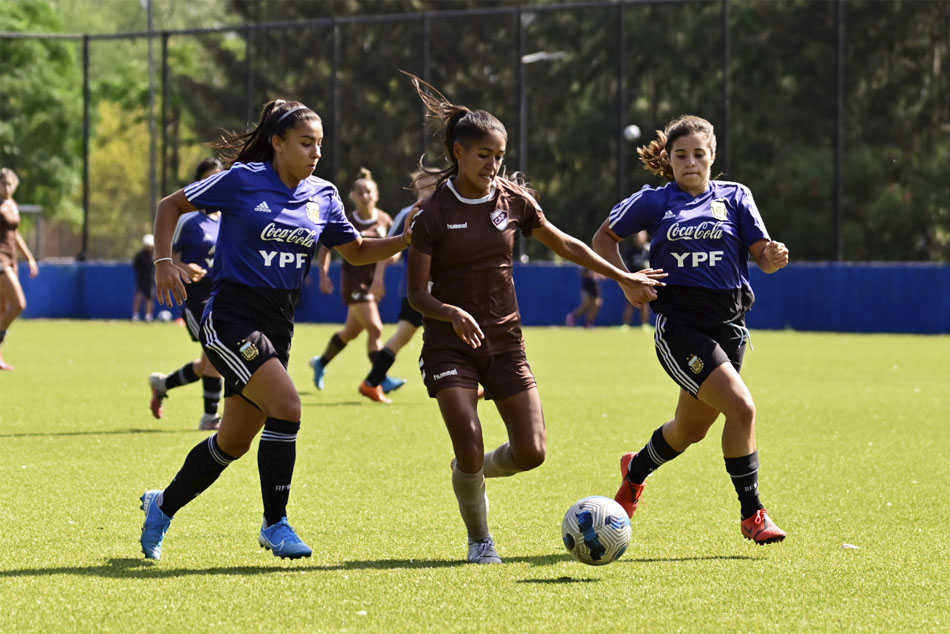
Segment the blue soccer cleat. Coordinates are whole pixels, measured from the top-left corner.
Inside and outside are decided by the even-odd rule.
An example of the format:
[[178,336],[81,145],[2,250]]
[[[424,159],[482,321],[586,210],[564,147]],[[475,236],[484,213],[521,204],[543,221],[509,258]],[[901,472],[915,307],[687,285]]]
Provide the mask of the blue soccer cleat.
[[140,498],[142,503],[140,508],[145,512],[145,520],[143,524],[140,540],[142,551],[146,558],[157,560],[161,558],[164,538],[172,520],[160,509],[157,501],[162,492],[161,490],[148,490]]
[[315,356],[310,359],[309,363],[313,370],[313,380],[315,387],[319,390],[323,390],[325,386],[324,379],[326,368],[320,361],[320,357]]
[[304,557],[310,557],[313,550],[301,540],[289,524],[285,516],[280,521],[268,527],[263,525],[259,537],[259,542],[262,547],[272,551],[275,557],[294,559]]
[[387,394],[400,388],[406,383],[406,380],[401,378],[394,378],[387,375],[381,382],[380,385],[383,389],[383,393]]

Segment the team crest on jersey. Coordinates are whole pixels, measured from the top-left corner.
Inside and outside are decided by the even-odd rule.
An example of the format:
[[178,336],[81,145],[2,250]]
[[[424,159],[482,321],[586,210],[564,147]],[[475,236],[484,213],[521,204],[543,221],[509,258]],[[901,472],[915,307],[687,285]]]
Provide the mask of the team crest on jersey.
[[247,361],[251,361],[259,356],[259,351],[254,343],[245,341],[244,343],[240,345],[238,350],[243,358]]
[[711,209],[713,217],[718,220],[723,221],[727,220],[727,210],[725,202],[720,200],[715,200],[711,202]]
[[490,214],[490,218],[494,226],[501,231],[505,230],[508,226],[509,218],[507,210],[495,210]]
[[306,204],[306,209],[308,218],[315,224],[318,224],[320,219],[320,208],[318,203],[309,200]]
[[691,355],[687,360],[687,364],[691,370],[694,374],[698,374],[702,371],[704,367],[704,363],[699,357],[695,355]]

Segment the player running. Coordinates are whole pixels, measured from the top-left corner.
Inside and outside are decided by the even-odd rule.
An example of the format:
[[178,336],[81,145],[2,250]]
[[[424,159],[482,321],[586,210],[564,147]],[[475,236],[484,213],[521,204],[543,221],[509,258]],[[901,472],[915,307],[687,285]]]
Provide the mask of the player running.
[[632,518],[649,474],[704,438],[721,412],[725,417],[721,440],[725,463],[741,504],[741,534],[759,544],[782,541],[787,534],[771,520],[758,495],[759,461],[755,437],[756,409],[751,394],[739,374],[749,334],[743,318],[754,302],[746,260],[750,255],[765,273],[772,273],[788,265],[789,251],[783,243],[771,240],[748,188],[738,183],[709,179],[717,146],[713,127],[707,120],[692,115],[672,120],[653,142],[637,150],[646,169],[670,181],[660,189],[647,186],[615,206],[593,238],[595,251],[619,268],[624,268],[617,242],[644,229],[651,235],[650,262],[668,272],[667,286],[659,289],[651,307],[658,314],[655,335],[656,353],[663,368],[681,388],[674,418],[656,430],[649,442],[637,453],[626,453],[621,459],[622,484],[615,498]]
[[[444,127],[444,145],[451,165],[437,173],[439,185],[415,218],[413,243],[409,255],[409,303],[423,315],[424,333],[420,367],[429,396],[436,399],[453,444],[452,484],[468,535],[468,561],[481,564],[502,563],[489,529],[485,478],[509,476],[538,467],[546,457],[546,434],[544,417],[534,375],[527,363],[512,273],[516,233],[534,237],[560,256],[619,282],[628,300],[637,305],[656,296],[654,289],[661,271],[646,271],[632,274],[607,263],[582,242],[560,231],[547,219],[532,192],[501,174],[507,141],[505,125],[488,112],[455,105],[415,76],[409,75],[425,107]],[[509,441],[486,454],[477,409],[479,383],[484,387],[486,399],[493,399],[507,429]]]
[[412,234],[408,231],[398,238],[363,239],[347,218],[336,186],[311,174],[322,155],[323,130],[321,118],[303,103],[275,100],[264,105],[258,124],[248,133],[225,136],[218,145],[230,162],[230,169],[181,189],[160,201],[155,223],[156,253],[156,284],[160,303],[167,305],[185,300],[189,273],[175,266],[171,257],[172,233],[181,214],[200,208],[221,210],[222,214],[214,262],[215,282],[200,324],[200,338],[209,358],[225,379],[225,407],[219,431],[192,448],[174,479],[164,490],[149,490],[141,497],[145,520],[140,538],[146,558],[160,559],[165,535],[175,514],[214,482],[229,464],[246,453],[257,433],[263,430],[257,454],[265,516],[258,542],[281,558],[309,557],[312,552],[287,522],[286,511],[296,456],[296,440],[301,418],[301,400],[287,369],[294,325],[294,307],[318,244],[337,249],[350,263],[365,264],[387,258],[406,247]]

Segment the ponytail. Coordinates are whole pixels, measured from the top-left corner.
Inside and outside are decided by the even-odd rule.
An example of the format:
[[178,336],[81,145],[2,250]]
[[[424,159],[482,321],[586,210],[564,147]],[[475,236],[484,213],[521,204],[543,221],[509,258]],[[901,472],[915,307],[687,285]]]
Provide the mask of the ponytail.
[[267,103],[263,106],[259,120],[253,129],[245,133],[225,133],[211,146],[220,151],[229,168],[234,162],[269,162],[274,158],[274,152],[271,140],[274,135],[285,138],[288,130],[293,128],[302,121],[321,121],[320,116],[300,102],[277,99]]

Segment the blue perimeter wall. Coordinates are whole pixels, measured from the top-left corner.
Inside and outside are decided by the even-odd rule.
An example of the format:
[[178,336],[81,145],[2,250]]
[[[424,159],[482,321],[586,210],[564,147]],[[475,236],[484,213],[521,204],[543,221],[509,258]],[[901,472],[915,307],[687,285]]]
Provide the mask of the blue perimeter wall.
[[[950,333],[950,266],[924,263],[796,263],[770,276],[752,266],[751,276],[757,300],[747,319],[750,328],[849,332]],[[24,318],[129,319],[135,287],[131,263],[119,262],[55,263],[42,261],[38,278],[29,280],[25,266],[19,267],[28,305]],[[577,266],[548,263],[516,264],[515,279],[524,325],[562,325],[566,314],[580,302],[580,280]],[[297,322],[343,323],[346,312],[337,292],[323,296],[314,282],[307,281],[297,311]],[[387,293],[380,307],[385,323],[396,321],[404,288],[404,271],[402,262],[386,270]],[[600,284],[605,301],[597,322],[600,326],[620,324],[625,300],[616,283],[607,279]],[[339,263],[332,264],[331,276],[339,289]],[[172,311],[176,318],[181,311],[177,308]]]

